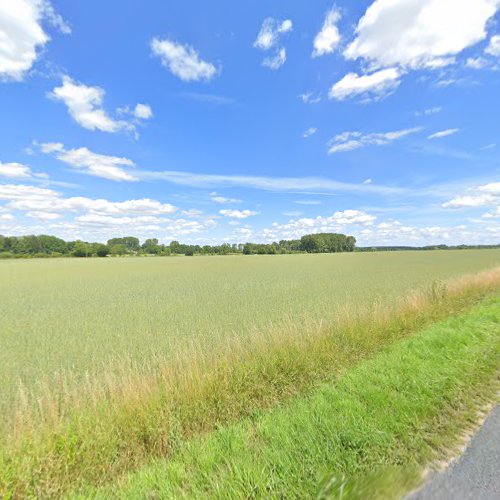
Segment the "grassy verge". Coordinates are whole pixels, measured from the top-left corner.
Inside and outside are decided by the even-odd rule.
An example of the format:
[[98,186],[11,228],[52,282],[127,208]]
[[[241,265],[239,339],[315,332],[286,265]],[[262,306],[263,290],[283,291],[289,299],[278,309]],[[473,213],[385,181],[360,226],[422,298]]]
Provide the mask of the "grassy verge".
[[221,429],[206,437],[193,440],[169,460],[162,460],[132,475],[121,486],[87,492],[91,497],[150,498],[367,498],[393,498],[417,484],[424,466],[456,444],[460,431],[474,420],[474,410],[482,399],[494,397],[497,388],[500,353],[500,297],[486,301],[469,311],[427,327],[417,335],[394,344],[372,359],[363,362],[347,372],[337,385],[326,385],[308,397],[296,399],[285,406],[238,424]]
[[279,329],[266,336],[257,336],[208,352],[193,349],[173,362],[159,362],[155,369],[147,372],[128,367],[76,388],[68,388],[62,379],[62,386],[48,391],[33,404],[26,395],[22,395],[17,411],[0,445],[0,497],[58,497],[75,488],[105,484],[160,457],[173,456],[181,451],[186,441],[283,403],[326,382],[332,382],[348,369],[427,324],[465,309],[500,287],[500,268],[413,294],[391,307],[385,305],[364,310],[347,310],[338,317],[337,323],[326,328],[315,326],[298,334],[293,327]]

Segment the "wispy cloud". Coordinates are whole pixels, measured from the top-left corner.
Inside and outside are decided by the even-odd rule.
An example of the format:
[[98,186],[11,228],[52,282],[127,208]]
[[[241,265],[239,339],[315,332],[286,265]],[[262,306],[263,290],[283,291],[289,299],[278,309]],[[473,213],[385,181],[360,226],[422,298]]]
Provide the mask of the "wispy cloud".
[[428,136],[428,139],[432,140],[433,139],[438,139],[453,135],[457,133],[461,129],[455,128],[451,129],[448,129],[437,132],[432,134]]
[[317,133],[317,128],[313,127],[311,127],[307,129],[302,135],[303,138],[308,138]]
[[178,95],[184,98],[216,105],[231,105],[236,103],[236,100],[230,97],[219,95],[206,93],[190,92],[183,92]]
[[206,174],[175,171],[147,171],[139,170],[133,173],[142,180],[159,180],[185,186],[209,188],[240,187],[270,191],[293,192],[299,193],[312,192],[322,192],[326,193],[339,192],[347,192],[385,194],[392,194],[403,193],[407,190],[396,187],[372,184],[368,185],[347,183],[320,177],[276,177],[241,175],[228,175]]
[[331,154],[352,151],[370,145],[385,145],[398,139],[418,132],[422,130],[422,127],[415,127],[396,131],[381,133],[374,133],[364,134],[358,131],[352,132],[345,132],[336,136],[330,140],[328,144],[329,148],[328,153]]

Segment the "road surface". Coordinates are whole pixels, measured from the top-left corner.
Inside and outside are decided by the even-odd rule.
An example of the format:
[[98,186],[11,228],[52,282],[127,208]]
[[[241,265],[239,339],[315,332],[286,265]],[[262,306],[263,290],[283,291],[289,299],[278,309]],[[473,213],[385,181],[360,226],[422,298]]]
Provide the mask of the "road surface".
[[483,425],[473,437],[464,454],[447,469],[432,475],[426,484],[420,489],[408,496],[406,500],[464,500],[468,499],[493,500],[500,500],[500,406],[496,406]]

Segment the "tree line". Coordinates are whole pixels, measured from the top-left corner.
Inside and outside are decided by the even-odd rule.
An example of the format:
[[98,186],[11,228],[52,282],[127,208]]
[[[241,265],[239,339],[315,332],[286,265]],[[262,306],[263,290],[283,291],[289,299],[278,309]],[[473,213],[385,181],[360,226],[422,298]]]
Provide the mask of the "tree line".
[[189,245],[174,241],[167,245],[161,244],[157,238],[146,239],[142,244],[138,238],[132,236],[109,239],[106,244],[87,242],[79,240],[67,242],[60,238],[48,235],[32,235],[16,237],[0,236],[0,258],[58,257],[62,256],[83,257],[99,257],[133,255],[155,255],[159,256],[178,255],[217,255],[240,254],[248,255],[263,254],[318,253],[354,252],[356,241],[354,237],[335,233],[321,233],[308,235],[296,240],[283,240],[269,244],[256,243],[209,245]]

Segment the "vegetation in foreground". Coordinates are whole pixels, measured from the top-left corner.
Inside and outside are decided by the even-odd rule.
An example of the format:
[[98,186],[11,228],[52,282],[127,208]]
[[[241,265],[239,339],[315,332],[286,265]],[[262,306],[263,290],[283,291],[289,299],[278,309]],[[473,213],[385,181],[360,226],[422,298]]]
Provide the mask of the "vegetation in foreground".
[[500,268],[472,277],[449,283],[447,287],[435,286],[427,293],[414,293],[391,309],[386,304],[356,313],[352,310],[338,315],[336,323],[301,332],[280,329],[264,336],[253,336],[245,342],[229,342],[226,349],[199,352],[190,351],[173,362],[161,363],[152,371],[126,370],[93,380],[71,392],[63,379],[61,390],[38,398],[36,409],[23,401],[0,450],[0,489],[4,495],[24,496],[57,497],[75,488],[102,484],[140,467],[156,458],[176,455],[190,439],[273,407],[324,383],[334,381],[345,371],[361,361],[377,354],[380,350],[413,332],[424,324],[461,310],[485,295],[500,288]]
[[130,476],[122,484],[85,493],[93,498],[318,498],[395,498],[419,484],[424,468],[431,462],[446,455],[457,442],[461,431],[475,422],[475,411],[480,403],[495,397],[499,387],[500,331],[500,297],[497,296],[464,313],[429,326],[415,336],[392,345],[372,359],[361,363],[347,372],[337,384],[328,384],[306,397],[296,399],[285,406],[235,425],[220,429],[210,436],[193,440],[169,460],[161,460]]

